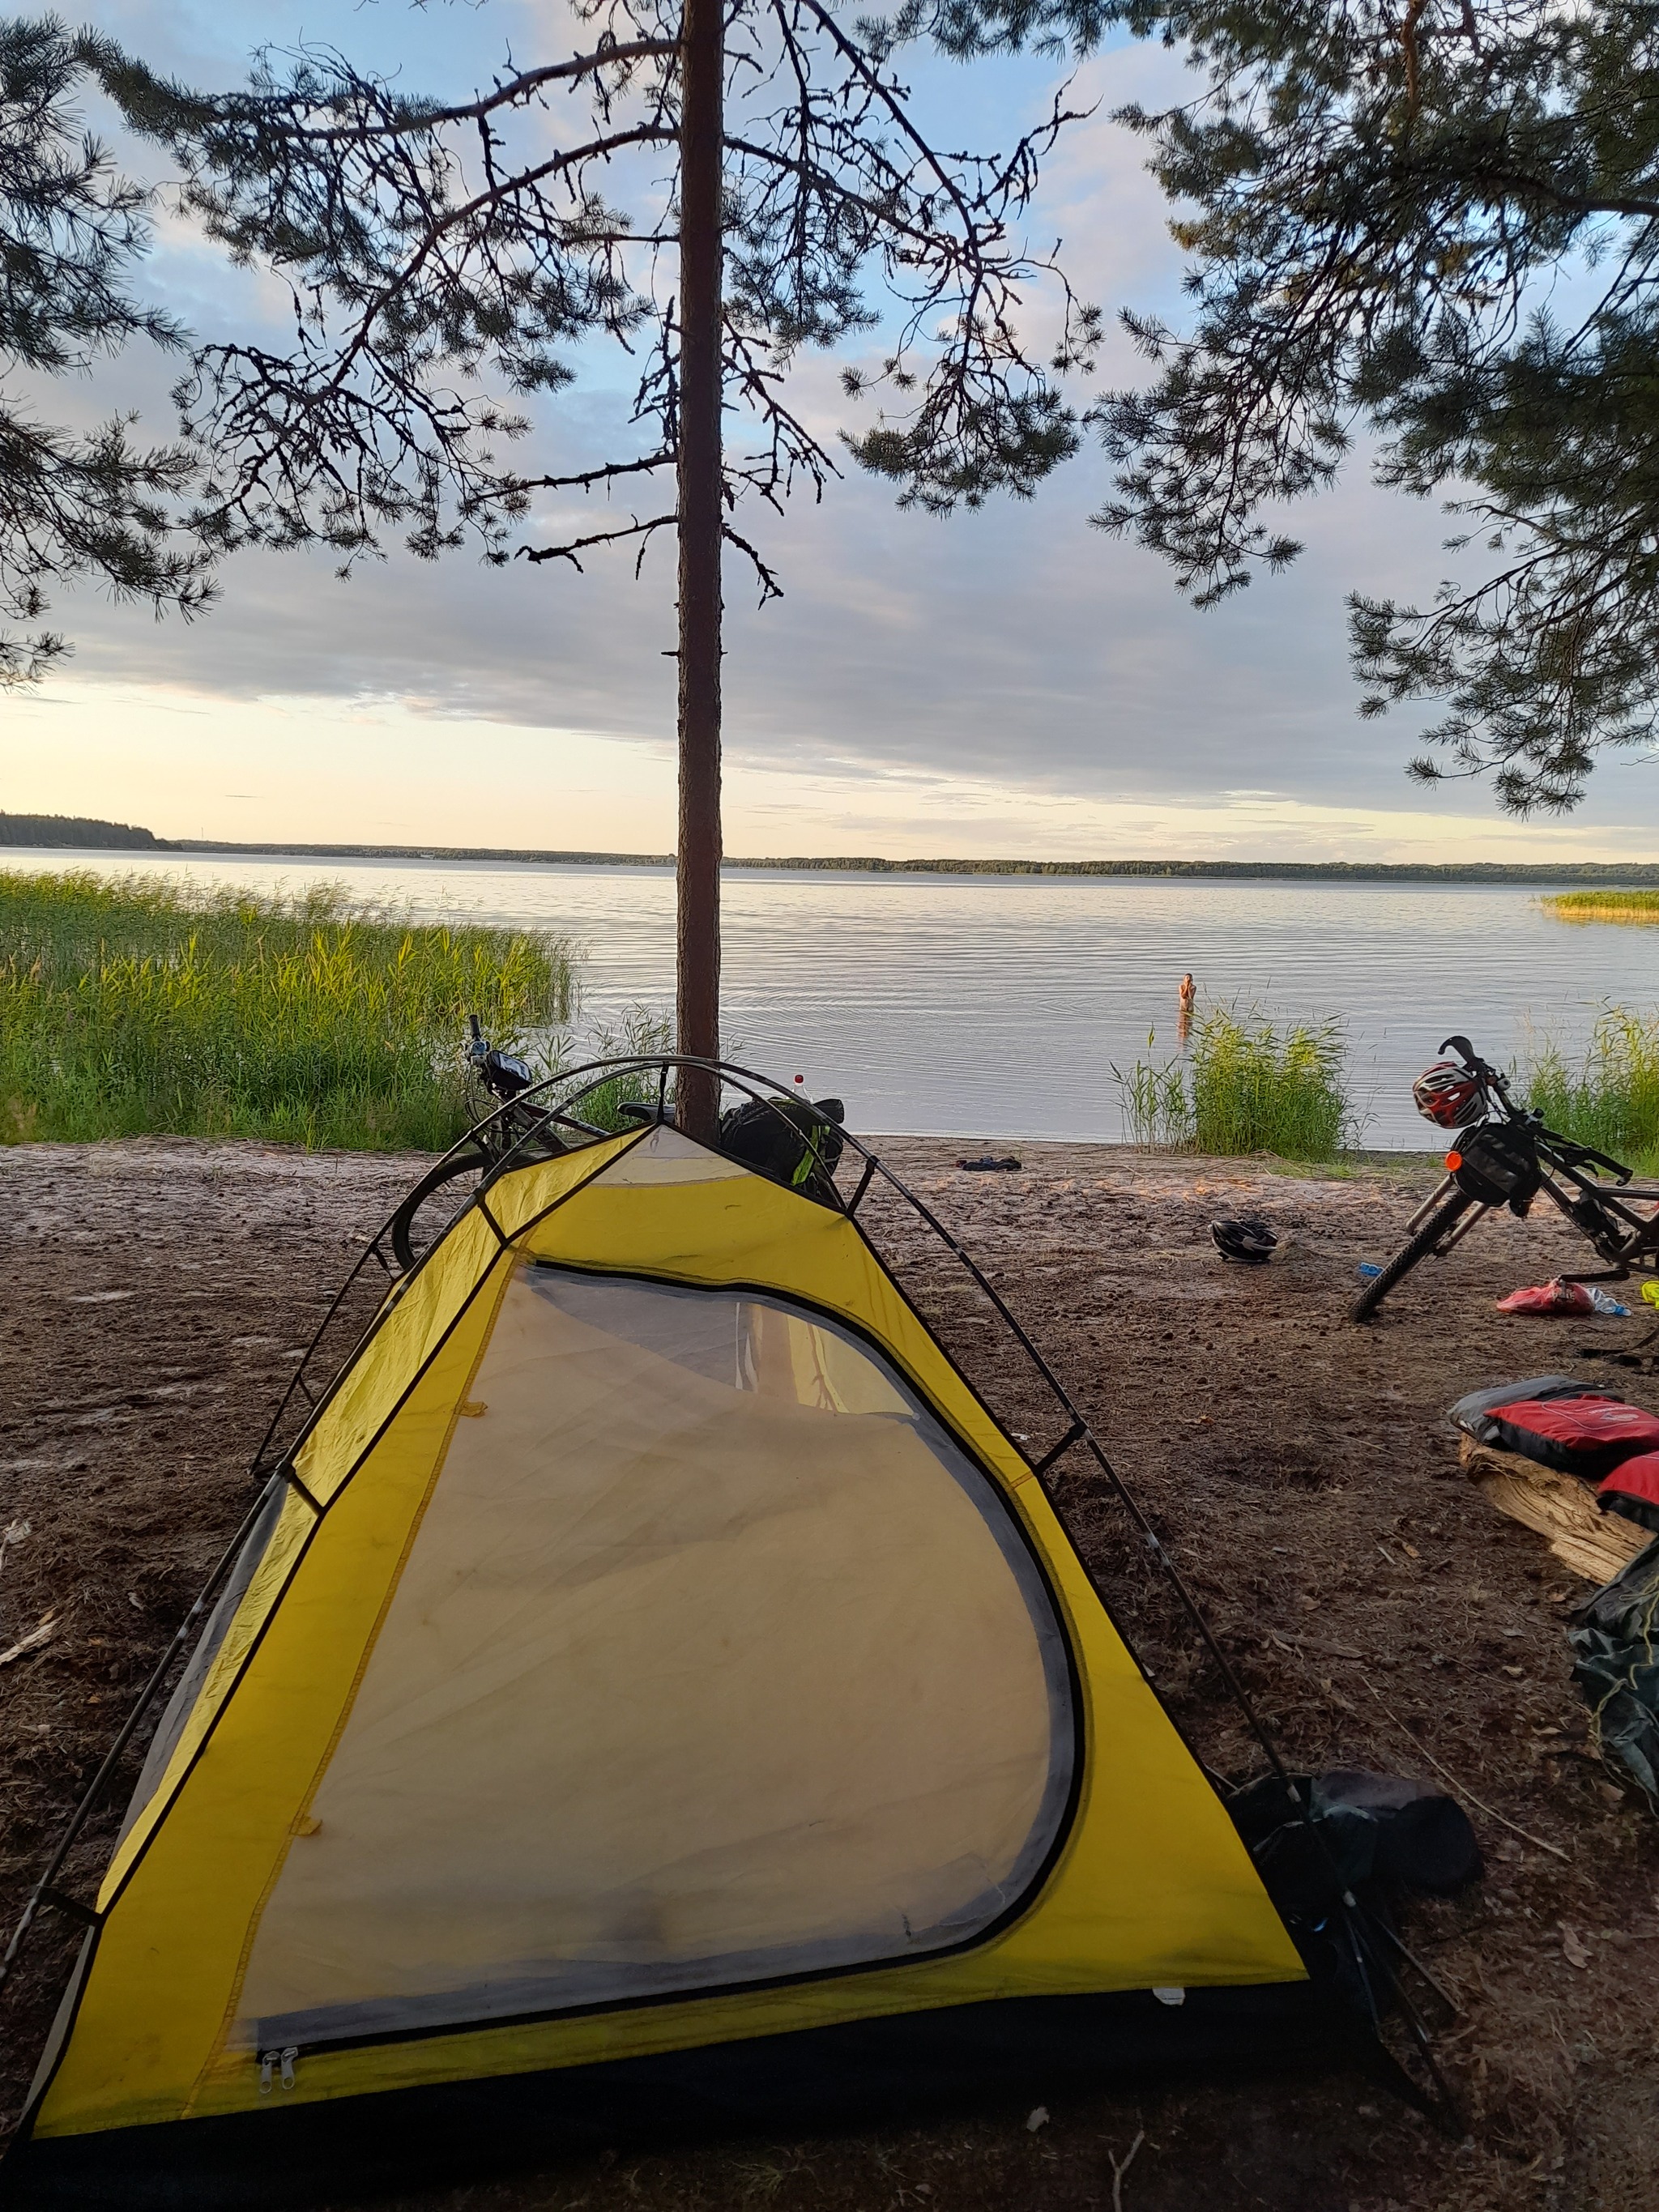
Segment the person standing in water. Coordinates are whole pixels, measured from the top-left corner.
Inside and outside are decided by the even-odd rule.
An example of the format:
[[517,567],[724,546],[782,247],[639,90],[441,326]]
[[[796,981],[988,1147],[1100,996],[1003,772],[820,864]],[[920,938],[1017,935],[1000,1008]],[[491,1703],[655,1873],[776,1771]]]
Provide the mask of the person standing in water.
[[1182,979],[1178,991],[1178,1006],[1177,1039],[1182,1045],[1186,1042],[1196,1000],[1196,987],[1192,973],[1188,970]]

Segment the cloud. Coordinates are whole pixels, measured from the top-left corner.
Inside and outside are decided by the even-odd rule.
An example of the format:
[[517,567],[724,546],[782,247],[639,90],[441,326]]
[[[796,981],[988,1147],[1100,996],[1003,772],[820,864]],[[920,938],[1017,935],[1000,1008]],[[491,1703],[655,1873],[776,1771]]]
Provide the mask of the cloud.
[[[1388,575],[1376,495],[1354,487],[1346,547],[1339,513],[1323,516],[1319,559],[1299,576],[1265,581],[1211,615],[1198,616],[1177,599],[1157,563],[1088,527],[1099,476],[1085,465],[1027,506],[1006,504],[946,521],[895,511],[884,487],[859,477],[831,488],[821,507],[801,503],[765,533],[765,550],[785,579],[787,598],[757,611],[740,561],[728,555],[726,715],[731,744],[802,771],[836,759],[1105,793],[1221,793],[1249,786],[1400,805],[1399,764],[1409,731],[1358,725],[1343,654],[1341,586]],[[648,554],[640,582],[627,562],[599,560],[580,576],[564,567],[490,570],[461,556],[428,567],[400,555],[339,583],[324,557],[246,554],[228,565],[223,604],[191,627],[84,601],[60,611],[78,643],[76,677],[194,689],[216,697],[395,698],[427,714],[660,740],[672,733],[674,705],[672,553],[666,543]]]
[[[727,560],[726,732],[773,849],[825,850],[826,830],[939,852],[968,832],[1068,851],[1085,839],[1256,837],[1277,851],[1357,850],[1417,835],[1443,851],[1537,842],[1497,822],[1480,788],[1418,794],[1401,776],[1416,725],[1410,714],[1360,726],[1346,665],[1342,601],[1348,589],[1426,597],[1443,568],[1437,513],[1369,486],[1360,469],[1293,518],[1309,548],[1300,564],[1200,616],[1178,599],[1161,563],[1089,526],[1108,486],[1104,458],[1091,449],[1025,505],[1005,501],[946,522],[896,510],[889,489],[857,472],[754,526],[787,595],[759,612],[741,560]],[[598,556],[585,575],[560,564],[487,570],[465,553],[425,566],[398,551],[341,583],[325,556],[242,554],[226,564],[222,604],[191,626],[65,592],[53,612],[78,647],[58,697],[157,705],[144,723],[155,773],[179,786],[188,705],[244,730],[288,727],[308,712],[335,736],[310,767],[313,836],[374,834],[320,826],[362,817],[395,729],[399,760],[428,724],[412,836],[442,836],[446,817],[478,813],[465,779],[482,775],[495,802],[494,842],[515,842],[514,777],[576,743],[637,747],[653,793],[674,728],[673,561],[665,538],[634,581],[631,559]],[[1178,96],[1186,79],[1161,49],[1130,48],[1091,61],[1073,89],[1097,113],[1063,140],[1028,228],[1034,241],[1061,234],[1082,291],[1106,304],[1175,308],[1180,267],[1141,144],[1109,120],[1117,103]],[[104,0],[93,19],[181,74],[224,83],[259,36],[290,40],[304,19],[295,6]],[[329,27],[342,44],[405,53],[410,82],[431,82],[443,66],[486,76],[509,30],[531,23],[519,7],[416,11],[386,4]],[[1041,98],[1046,72],[1030,62],[981,70],[919,60],[922,99],[984,131]],[[169,234],[153,264],[156,283],[199,330],[245,311],[252,294],[201,248]],[[1659,785],[1607,767],[1559,851],[1599,838],[1609,850],[1659,817]],[[83,410],[128,396],[164,429],[167,363],[137,351],[96,389],[52,395]],[[553,404],[550,435],[570,449],[598,447],[618,408],[609,364],[592,391]],[[830,362],[804,362],[793,396],[830,435],[848,414]],[[69,755],[52,770],[64,806],[88,800]],[[211,775],[268,790],[257,760]],[[1115,337],[1106,374],[1127,380],[1137,368]],[[293,793],[281,801],[283,835],[305,835]],[[878,787],[882,804],[860,811],[850,795]]]
[[[501,846],[651,853],[672,848],[675,815],[673,743],[432,715],[394,700],[343,702],[308,696],[212,701],[194,691],[70,681],[51,696],[10,702],[6,804],[21,811],[82,810],[143,823],[166,836],[241,840]],[[867,854],[934,857],[1159,855],[1370,859],[1648,857],[1652,834],[1636,823],[1515,827],[1484,813],[1310,799],[1285,793],[1102,795],[1051,777],[1045,784],[843,756],[799,762],[732,745],[724,778],[728,851],[750,856]],[[257,810],[233,795],[238,787],[259,793]]]

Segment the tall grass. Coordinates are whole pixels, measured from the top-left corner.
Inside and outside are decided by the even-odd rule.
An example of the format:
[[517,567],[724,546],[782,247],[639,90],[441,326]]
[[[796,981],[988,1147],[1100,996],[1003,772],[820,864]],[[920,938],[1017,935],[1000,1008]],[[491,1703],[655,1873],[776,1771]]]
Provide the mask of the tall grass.
[[1592,891],[1553,895],[1539,901],[1543,909],[1556,918],[1572,922],[1608,921],[1631,923],[1659,923],[1659,890]]
[[[1193,1139],[1192,1109],[1187,1090],[1185,1065],[1179,1057],[1163,1061],[1137,1060],[1126,1072],[1113,1065],[1110,1074],[1120,1096],[1126,1126],[1133,1144],[1158,1148],[1172,1148],[1190,1145]],[[1149,1030],[1147,1040],[1149,1052],[1156,1047],[1156,1032]]]
[[173,881],[69,873],[0,875],[0,1140],[82,1139],[149,1133],[263,1137],[318,1146],[381,1149],[447,1147],[472,1119],[457,1050],[465,1013],[476,1010],[498,1045],[569,1019],[574,994],[570,951],[551,936],[464,925],[416,926],[392,911],[354,905],[339,887],[316,887],[295,896],[259,898],[229,888],[196,890]]
[[1650,1172],[1659,1166],[1659,1017],[1639,1015],[1626,1008],[1614,1006],[1600,1016],[1583,1059],[1571,1064],[1555,1046],[1546,1046],[1528,1072],[1528,1101],[1553,1129]]
[[1159,1145],[1186,1145],[1213,1156],[1267,1153],[1286,1158],[1323,1161],[1334,1158],[1341,1148],[1353,1115],[1345,1082],[1345,1047],[1339,1024],[1280,1024],[1231,1008],[1212,1008],[1199,1015],[1194,1025],[1188,1060],[1139,1061],[1127,1073],[1113,1069],[1133,1142]]
[[1290,1159],[1332,1159],[1340,1148],[1351,1112],[1344,1085],[1345,1048],[1340,1027],[1333,1023],[1278,1027],[1257,1016],[1242,1018],[1231,1010],[1215,1009],[1198,1017],[1191,1053],[1194,1138],[1200,1150],[1217,1155],[1266,1152]]

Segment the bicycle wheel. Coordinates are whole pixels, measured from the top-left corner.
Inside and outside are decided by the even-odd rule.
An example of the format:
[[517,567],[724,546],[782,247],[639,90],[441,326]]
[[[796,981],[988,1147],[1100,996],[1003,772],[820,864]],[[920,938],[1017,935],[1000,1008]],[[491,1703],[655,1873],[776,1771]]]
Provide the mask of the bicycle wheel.
[[1368,1321],[1383,1298],[1414,1266],[1431,1253],[1444,1234],[1475,1201],[1462,1190],[1455,1190],[1383,1267],[1378,1275],[1365,1284],[1350,1310],[1349,1319],[1356,1324]]
[[388,1234],[399,1271],[408,1273],[448,1222],[440,1223],[434,1216],[417,1231],[416,1218],[438,1191],[463,1176],[481,1176],[491,1164],[482,1152],[473,1151],[441,1162],[416,1185],[392,1218]]

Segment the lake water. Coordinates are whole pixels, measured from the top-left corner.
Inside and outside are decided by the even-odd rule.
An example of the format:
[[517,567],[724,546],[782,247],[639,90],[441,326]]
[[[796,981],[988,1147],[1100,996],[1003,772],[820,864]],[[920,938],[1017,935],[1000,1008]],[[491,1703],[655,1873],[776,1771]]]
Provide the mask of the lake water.
[[[802,1073],[809,1095],[841,1094],[858,1130],[999,1138],[1116,1139],[1123,1129],[1111,1067],[1175,1051],[1176,983],[1190,967],[1205,997],[1287,1018],[1341,1020],[1366,1143],[1424,1150],[1430,1133],[1411,1108],[1408,1085],[1449,1030],[1468,1032],[1490,1059],[1523,1061],[1546,1038],[1577,1051],[1604,1004],[1659,1005],[1659,928],[1564,925],[1545,916],[1530,886],[874,876],[743,870],[725,877],[723,1016],[726,1056],[786,1079]],[[672,1007],[674,880],[667,871],[507,864],[11,852],[0,864],[30,868],[88,866],[270,888],[331,878],[360,895],[407,905],[417,919],[451,917],[558,928],[582,946],[583,1022],[611,1021],[629,1003]]]

